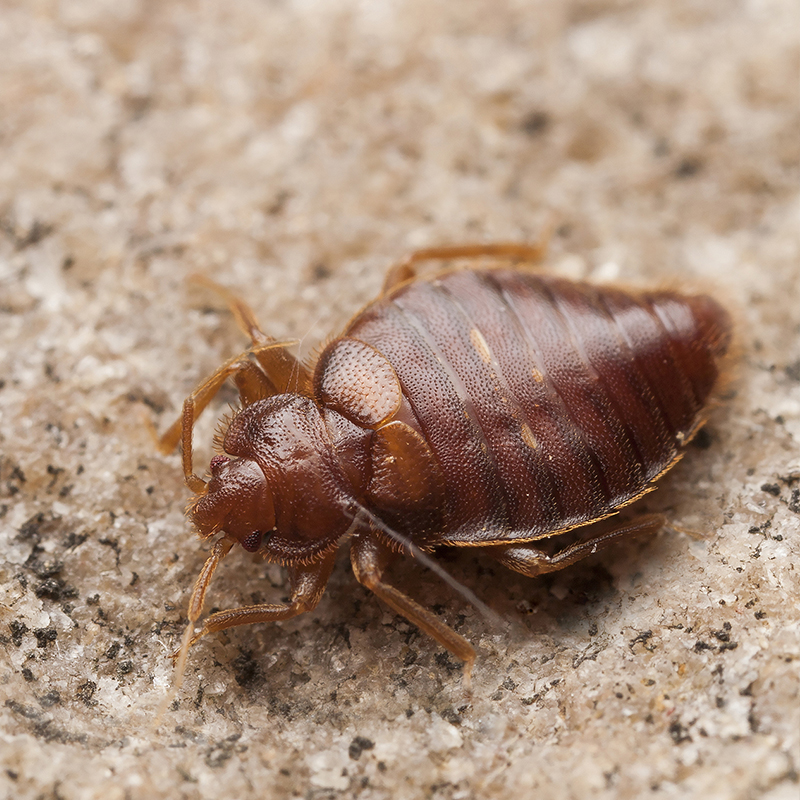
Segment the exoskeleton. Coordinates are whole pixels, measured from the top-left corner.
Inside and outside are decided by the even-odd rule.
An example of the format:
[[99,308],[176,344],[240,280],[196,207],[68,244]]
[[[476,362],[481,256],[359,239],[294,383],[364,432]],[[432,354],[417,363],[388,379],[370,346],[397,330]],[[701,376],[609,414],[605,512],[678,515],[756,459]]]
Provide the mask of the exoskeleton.
[[[310,366],[298,361],[284,344],[262,334],[248,305],[221,289],[253,344],[246,352],[223,365],[185,401],[183,415],[160,440],[166,452],[182,440],[185,481],[195,494],[188,513],[202,539],[217,538],[191,596],[188,628],[178,656],[181,675],[189,647],[204,635],[234,626],[285,619],[315,608],[325,588],[340,540],[348,532],[354,574],[377,596],[464,661],[467,675],[476,655],[472,646],[430,612],[384,581],[383,572],[395,552],[406,550],[429,551],[440,545],[476,548],[513,570],[532,576],[563,568],[616,541],[660,527],[663,518],[650,515],[618,527],[595,526],[652,490],[660,476],[674,466],[702,424],[732,332],[728,314],[714,299],[669,291],[631,292],[548,276],[530,269],[502,267],[502,259],[534,260],[539,250],[514,244],[422,250],[389,272],[382,295],[362,310]],[[194,634],[213,571],[236,544],[286,568],[292,590],[288,603],[255,605],[213,613]],[[225,430],[207,482],[192,473],[193,421],[229,377],[238,387],[241,407]],[[414,265],[422,260],[493,257],[493,267],[446,270],[421,279]],[[541,540],[581,528],[579,538],[554,555],[544,553]]]

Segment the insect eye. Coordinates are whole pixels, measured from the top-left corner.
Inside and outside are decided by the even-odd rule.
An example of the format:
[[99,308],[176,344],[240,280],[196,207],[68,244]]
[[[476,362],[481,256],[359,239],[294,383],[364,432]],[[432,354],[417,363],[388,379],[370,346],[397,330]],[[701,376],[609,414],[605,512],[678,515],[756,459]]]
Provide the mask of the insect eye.
[[241,546],[248,552],[255,552],[260,548],[264,534],[261,532],[256,531],[247,536],[241,543]]
[[210,463],[209,468],[212,475],[216,475],[221,465],[226,464],[229,460],[229,458],[223,455],[216,455],[212,457]]

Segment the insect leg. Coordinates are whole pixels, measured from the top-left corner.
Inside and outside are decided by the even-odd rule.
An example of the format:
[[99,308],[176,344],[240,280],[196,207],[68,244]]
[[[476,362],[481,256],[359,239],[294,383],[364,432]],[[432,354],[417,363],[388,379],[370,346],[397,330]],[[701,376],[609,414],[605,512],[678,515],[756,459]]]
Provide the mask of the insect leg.
[[[170,453],[180,440],[182,444],[184,476],[187,486],[195,492],[201,492],[205,485],[202,479],[193,474],[192,463],[192,434],[195,420],[207,406],[220,389],[228,377],[245,369],[249,378],[244,381],[250,385],[255,378],[252,373],[257,371],[255,367],[247,361],[246,353],[229,360],[195,390],[184,402],[182,415],[176,420],[158,440],[157,445],[162,453]],[[252,386],[245,391],[251,391]]]
[[250,351],[259,363],[275,388],[271,394],[282,393],[290,389],[302,392],[302,387],[311,386],[310,373],[305,366],[288,351],[288,347],[296,342],[277,342],[261,330],[253,310],[243,299],[224,286],[201,274],[195,274],[190,277],[191,281],[208,288],[221,296],[227,304],[239,327],[251,340],[252,346]]
[[[261,604],[234,608],[214,613],[206,619],[202,629],[191,637],[185,646],[186,651],[201,638],[208,634],[228,628],[262,622],[284,620],[314,609],[322,596],[335,562],[335,551],[333,551],[316,564],[287,567],[291,589],[290,599],[288,603],[276,604]],[[204,594],[216,564],[209,566],[214,556],[213,551],[201,573],[192,596],[189,609],[190,626],[199,618]],[[172,657],[179,658],[183,649],[175,652]]]
[[646,533],[654,533],[664,526],[665,518],[661,515],[648,515],[629,523],[624,524],[588,539],[573,544],[553,556],[549,556],[538,549],[534,543],[516,545],[494,546],[486,548],[486,552],[508,568],[528,576],[534,576],[562,569],[625,538]]
[[272,339],[260,330],[255,314],[249,305],[231,290],[202,274],[196,273],[190,276],[190,281],[210,289],[221,296],[228,306],[241,330],[250,338],[254,346],[272,341]]
[[290,391],[306,395],[310,395],[312,383],[311,371],[287,349],[296,343],[295,341],[281,342],[272,341],[259,345],[255,345],[251,350],[252,354],[275,387],[275,393],[284,393]]
[[246,407],[257,401],[268,398],[278,393],[273,383],[256,365],[249,361],[242,361],[238,370],[233,373],[233,379],[238,389],[242,406]]
[[277,342],[261,330],[254,311],[244,300],[225,286],[200,273],[196,273],[188,279],[215,292],[226,302],[240,329],[254,345],[249,349],[275,386],[274,394],[279,394],[286,391],[290,378],[295,377],[299,374],[310,381],[310,374],[303,364],[289,352],[288,348],[297,342]]
[[417,275],[416,265],[424,261],[439,260],[472,259],[488,257],[513,261],[534,263],[542,260],[546,254],[549,235],[549,230],[540,242],[532,245],[519,243],[497,243],[445,246],[421,249],[413,252],[403,260],[390,268],[384,281],[383,294],[387,293],[401,283],[414,279]]
[[406,595],[381,580],[384,571],[393,555],[390,549],[382,543],[371,532],[356,535],[351,544],[351,561],[356,579],[369,589],[388,605],[433,638],[454,655],[464,662],[464,680],[467,685],[476,656],[474,649],[467,640],[442,622],[434,615]]

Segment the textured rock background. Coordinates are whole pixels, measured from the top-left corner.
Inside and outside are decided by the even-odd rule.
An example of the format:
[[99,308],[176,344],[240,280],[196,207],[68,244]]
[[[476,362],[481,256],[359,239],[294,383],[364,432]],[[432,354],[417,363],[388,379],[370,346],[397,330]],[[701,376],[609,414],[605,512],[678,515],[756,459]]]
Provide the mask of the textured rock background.
[[[800,524],[800,45],[797,1],[447,0],[152,2],[145,0],[33,0],[0,6],[0,630],[1,798],[509,798],[797,798],[800,763],[798,560]],[[186,275],[202,270],[247,296],[272,334],[299,337],[308,351],[378,292],[386,266],[416,246],[451,242],[534,239],[549,219],[555,221],[549,268],[566,276],[709,289],[730,305],[739,324],[738,368],[701,441],[646,505],[704,537],[667,532],[539,581],[529,580],[467,554],[441,554],[444,565],[508,622],[506,630],[487,620],[417,564],[399,562],[392,579],[478,645],[473,696],[462,691],[459,666],[355,583],[344,555],[317,612],[280,625],[235,630],[204,641],[192,654],[184,692],[158,732],[150,724],[171,680],[167,654],[180,634],[188,593],[204,557],[186,522],[178,456],[157,455],[142,419],[149,412],[163,430],[195,383],[244,344],[218,299],[186,285]],[[283,594],[281,571],[235,554],[221,570],[210,603],[220,607]],[[210,414],[196,437],[204,460],[215,423]]]

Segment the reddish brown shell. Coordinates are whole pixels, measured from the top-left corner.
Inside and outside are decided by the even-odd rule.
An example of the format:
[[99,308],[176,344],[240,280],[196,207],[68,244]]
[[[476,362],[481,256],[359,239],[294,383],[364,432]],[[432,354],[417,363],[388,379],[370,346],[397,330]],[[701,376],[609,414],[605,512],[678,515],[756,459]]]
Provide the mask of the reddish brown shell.
[[[638,294],[509,269],[455,271],[403,284],[367,307],[323,353],[315,373],[316,399],[360,424],[376,428],[400,421],[428,447],[404,450],[431,488],[439,506],[422,522],[415,513],[411,530],[397,493],[408,479],[398,475],[395,496],[385,504],[377,494],[367,498],[388,523],[423,543],[473,545],[534,540],[603,518],[652,489],[654,481],[680,457],[681,450],[702,422],[702,413],[718,375],[718,362],[731,339],[728,313],[708,296],[689,297],[667,291]],[[378,437],[373,445],[373,470],[385,488],[393,481],[384,438]]]
[[[664,519],[654,514],[608,529],[592,529],[552,556],[536,548],[535,541],[608,517],[654,488],[654,482],[681,457],[682,450],[700,426],[730,338],[730,318],[713,299],[664,291],[636,294],[510,269],[460,270],[418,280],[414,261],[490,254],[535,256],[539,249],[502,245],[421,250],[389,272],[388,289],[323,350],[312,374],[259,329],[250,307],[222,289],[253,347],[222,365],[185,400],[182,417],[160,439],[165,451],[182,441],[184,478],[196,495],[188,511],[202,537],[222,532],[197,580],[189,606],[190,623],[177,654],[179,680],[188,650],[200,637],[229,627],[288,618],[315,608],[334,565],[336,544],[348,532],[354,576],[376,595],[464,661],[466,677],[476,657],[471,644],[382,578],[394,551],[446,544],[477,547],[509,568],[531,576],[561,569],[619,540],[659,529]],[[200,632],[192,635],[213,572],[235,543],[288,569],[289,600],[218,611],[207,618]],[[237,383],[243,408],[231,421],[207,483],[192,472],[193,423],[229,376]]]

